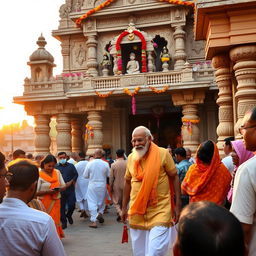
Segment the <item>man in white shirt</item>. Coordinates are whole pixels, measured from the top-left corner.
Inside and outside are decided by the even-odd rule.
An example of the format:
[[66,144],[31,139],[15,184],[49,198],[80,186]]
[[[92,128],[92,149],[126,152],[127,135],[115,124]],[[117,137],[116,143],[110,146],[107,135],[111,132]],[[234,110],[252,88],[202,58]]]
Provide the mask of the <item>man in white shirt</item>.
[[21,161],[8,168],[8,173],[10,173],[9,184],[9,188],[6,197],[0,205],[0,239],[1,243],[0,250],[0,255],[3,256],[17,255],[32,256],[40,255],[41,256],[62,256],[66,255],[62,244],[59,238],[52,218],[46,213],[32,209],[27,206],[27,203],[33,199],[36,192],[39,175],[37,167],[25,161]]
[[84,178],[88,178],[89,182],[87,194],[88,207],[91,215],[90,219],[91,223],[89,227],[93,228],[97,228],[97,219],[100,223],[104,223],[103,215],[105,207],[105,201],[104,201],[106,193],[106,185],[107,177],[109,177],[110,171],[109,164],[101,159],[102,157],[102,149],[96,149],[94,155],[94,160],[90,161],[87,165],[84,172]]
[[[239,167],[236,173],[234,185],[233,196],[232,203],[230,211],[238,218],[242,225],[244,230],[245,238],[245,243],[249,253],[249,256],[256,256],[256,156],[253,157],[241,165]],[[244,141],[246,149],[255,153],[256,149],[256,107],[253,110],[246,114],[243,120],[240,132],[243,136]]]
[[233,150],[232,147],[231,141],[233,141],[235,140],[234,137],[228,137],[224,139],[224,141],[223,150],[226,156],[222,159],[222,163],[223,163],[232,175],[234,168],[234,166],[232,156],[230,155]]
[[75,187],[76,198],[76,202],[77,202],[81,211],[80,217],[84,217],[84,218],[88,217],[86,211],[88,211],[87,192],[89,180],[84,178],[83,175],[85,168],[88,163],[89,162],[85,160],[85,154],[82,152],[79,153],[80,161],[75,165],[76,171],[77,169],[78,176]]

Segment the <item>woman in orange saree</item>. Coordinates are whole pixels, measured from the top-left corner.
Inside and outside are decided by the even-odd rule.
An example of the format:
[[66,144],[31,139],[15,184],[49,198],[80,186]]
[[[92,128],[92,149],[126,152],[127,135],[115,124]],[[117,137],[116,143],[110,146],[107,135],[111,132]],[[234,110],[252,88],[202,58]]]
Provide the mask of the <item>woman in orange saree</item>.
[[215,143],[209,140],[200,145],[197,151],[196,156],[196,164],[191,165],[181,185],[182,193],[190,196],[190,202],[203,201],[210,201],[220,205],[222,205],[224,202],[230,187],[231,176],[228,170],[221,161],[220,158],[218,149]]
[[55,164],[57,163],[56,158],[52,155],[48,155],[41,161],[41,169],[39,173],[39,178],[37,192],[38,197],[42,202],[45,207],[47,213],[53,218],[59,237],[62,238],[64,237],[64,233],[61,226],[60,217],[60,203],[61,191],[65,190],[66,186],[61,174],[57,169],[54,169]]

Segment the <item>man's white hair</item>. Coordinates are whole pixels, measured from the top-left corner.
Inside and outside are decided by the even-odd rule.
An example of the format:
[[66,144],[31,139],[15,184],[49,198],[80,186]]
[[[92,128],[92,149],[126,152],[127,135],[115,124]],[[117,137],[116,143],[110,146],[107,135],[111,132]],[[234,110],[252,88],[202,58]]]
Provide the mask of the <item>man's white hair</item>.
[[151,138],[152,141],[153,139],[153,134],[152,136],[151,132],[147,127],[143,126],[139,126],[137,127],[133,130],[132,135],[133,136],[135,132],[137,132],[139,130],[144,130],[146,136]]

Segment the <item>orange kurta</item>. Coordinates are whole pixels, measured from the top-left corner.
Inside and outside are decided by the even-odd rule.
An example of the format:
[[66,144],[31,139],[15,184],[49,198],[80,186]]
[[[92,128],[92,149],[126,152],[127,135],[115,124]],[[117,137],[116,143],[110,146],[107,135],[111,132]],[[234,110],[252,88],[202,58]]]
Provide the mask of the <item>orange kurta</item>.
[[[129,223],[131,228],[137,229],[148,230],[155,226],[164,226],[169,227],[173,225],[171,210],[170,195],[170,189],[168,176],[173,176],[176,174],[176,170],[174,162],[167,149],[159,148],[160,158],[160,169],[156,189],[157,199],[157,203],[152,205],[147,206],[145,214],[131,214],[131,207],[129,210]],[[125,177],[126,179],[131,180],[130,207],[134,204],[139,191],[141,189],[142,181],[136,178],[137,170],[135,170],[135,160],[134,153],[131,153],[128,158],[127,167]],[[145,167],[145,163],[147,160],[147,154],[140,162],[141,168],[144,169]]]
[[[63,232],[60,220],[60,210],[61,206],[60,199],[60,193],[58,193],[51,195],[52,194],[47,194],[39,197],[45,207],[47,213],[53,218],[59,237],[62,238],[64,237],[64,232]],[[43,171],[39,171],[39,175],[42,180],[50,183],[50,189],[51,189],[63,186],[62,185],[60,181],[60,175],[61,175],[59,171],[54,169],[52,175],[52,177],[48,175]]]
[[228,192],[230,185],[231,180],[231,176],[228,170],[220,160],[219,153],[216,145],[214,142],[214,153],[210,165],[204,165],[197,157],[195,164],[191,165],[183,181],[181,186],[184,191],[190,196],[190,202],[203,201],[210,201],[220,205],[223,204]]

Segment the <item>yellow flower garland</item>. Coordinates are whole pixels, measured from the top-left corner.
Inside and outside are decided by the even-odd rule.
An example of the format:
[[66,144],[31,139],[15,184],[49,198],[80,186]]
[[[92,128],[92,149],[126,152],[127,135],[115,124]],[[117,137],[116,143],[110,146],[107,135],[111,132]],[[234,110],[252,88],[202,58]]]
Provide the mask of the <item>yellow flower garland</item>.
[[136,87],[134,90],[134,92],[132,92],[127,88],[125,88],[123,89],[124,93],[125,93],[130,96],[133,96],[137,94],[141,88],[140,87]]
[[182,118],[182,122],[186,123],[197,124],[201,121],[198,119],[199,120],[188,119]]
[[96,91],[95,90],[96,95],[102,98],[104,98],[108,97],[113,94],[114,90],[111,91],[106,94],[102,94]]

